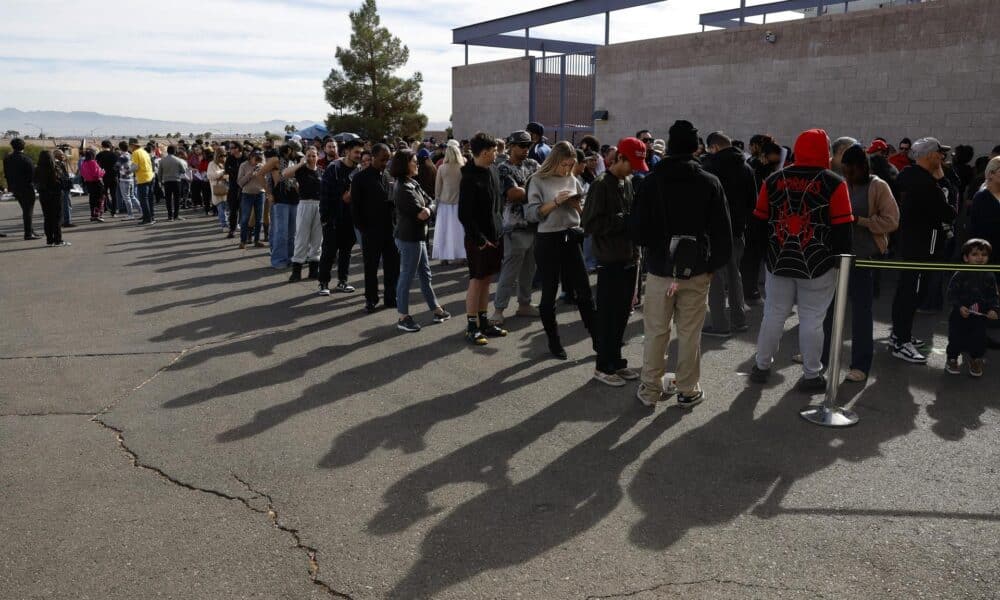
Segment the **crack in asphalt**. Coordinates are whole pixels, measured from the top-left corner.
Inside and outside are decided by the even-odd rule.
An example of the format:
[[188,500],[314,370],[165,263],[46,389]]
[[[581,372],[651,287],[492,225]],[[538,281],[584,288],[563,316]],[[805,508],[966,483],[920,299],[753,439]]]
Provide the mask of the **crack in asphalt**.
[[693,586],[714,583],[721,585],[732,585],[749,589],[758,589],[778,591],[790,591],[807,592],[817,598],[825,598],[821,592],[811,589],[750,583],[736,580],[713,577],[699,580],[676,582],[668,582],[649,587],[626,592],[604,595],[588,595],[584,600],[607,600],[615,598],[621,598],[632,597],[645,592],[654,592],[661,589],[671,587]]
[[244,480],[231,472],[232,477],[253,494],[266,500],[267,508],[263,509],[253,505],[252,499],[232,495],[215,489],[200,487],[180,480],[158,467],[144,463],[125,441],[122,430],[105,422],[96,415],[90,420],[115,434],[119,449],[128,456],[133,467],[149,471],[173,485],[192,491],[208,494],[225,500],[239,503],[252,512],[267,516],[275,528],[290,535],[294,541],[296,548],[305,551],[308,556],[310,581],[325,591],[332,597],[353,600],[351,596],[335,589],[329,584],[318,577],[319,569],[317,558],[318,550],[303,543],[297,529],[281,524],[277,512],[274,508],[272,498],[268,494],[255,490]]
[[60,416],[83,416],[94,417],[94,411],[81,412],[63,411],[48,411],[46,412],[7,413],[0,413],[0,417],[37,417]]
[[45,359],[68,358],[95,358],[110,357],[133,356],[147,356],[154,355],[175,354],[179,352],[175,350],[166,350],[164,351],[147,351],[125,352],[89,353],[61,354],[24,356],[1,356],[0,360],[22,360]]
[[296,548],[306,553],[309,565],[308,571],[311,582],[321,588],[332,597],[353,600],[352,596],[337,590],[330,584],[319,578],[318,549],[303,543],[298,530],[281,523],[273,503],[272,497],[251,487],[249,483],[235,474],[229,474],[253,495],[266,499],[266,509],[262,509],[252,504],[253,498],[249,499],[231,495],[221,491],[197,486],[180,480],[170,475],[160,468],[142,462],[136,453],[125,442],[123,430],[108,423],[101,418],[130,395],[144,387],[173,366],[187,354],[205,347],[253,338],[275,332],[271,330],[264,330],[227,338],[199,343],[179,351],[152,353],[148,354],[177,354],[174,358],[132,389],[127,391],[97,412],[73,413],[55,413],[19,414],[11,416],[47,416],[53,414],[77,414],[91,417],[91,421],[115,434],[119,449],[128,456],[133,467],[150,471],[169,483],[188,490],[208,494],[226,500],[240,503],[247,509],[255,513],[266,515],[275,528],[291,536]]
[[246,481],[232,472],[231,476],[253,494],[266,499],[267,510],[251,509],[257,512],[266,513],[274,527],[290,535],[294,540],[297,548],[305,552],[309,562],[309,572],[311,581],[325,590],[332,596],[349,600],[354,600],[350,595],[336,590],[329,584],[319,578],[318,549],[303,543],[299,530],[282,524],[272,498],[269,494],[255,489]]

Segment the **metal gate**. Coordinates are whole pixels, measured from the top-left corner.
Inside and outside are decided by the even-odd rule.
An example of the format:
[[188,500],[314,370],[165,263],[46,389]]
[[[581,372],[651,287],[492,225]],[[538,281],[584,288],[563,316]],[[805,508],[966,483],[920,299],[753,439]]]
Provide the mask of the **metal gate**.
[[549,141],[568,140],[575,144],[580,137],[593,132],[593,119],[596,85],[596,55],[588,54],[570,54],[537,58],[532,61],[529,120],[541,123],[545,127]]

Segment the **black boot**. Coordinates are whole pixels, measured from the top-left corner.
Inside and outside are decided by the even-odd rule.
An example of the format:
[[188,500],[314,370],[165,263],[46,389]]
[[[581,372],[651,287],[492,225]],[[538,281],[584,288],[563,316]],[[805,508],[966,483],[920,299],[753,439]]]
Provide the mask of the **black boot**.
[[292,272],[289,278],[288,282],[294,282],[301,281],[302,277],[302,264],[292,262]]
[[507,330],[501,328],[494,324],[490,323],[486,312],[478,312],[479,331],[487,337],[504,337],[508,334]]
[[319,261],[310,261],[308,264],[308,279],[314,280],[318,278],[319,270]]
[[467,330],[465,336],[468,342],[475,345],[480,346],[488,344],[488,340],[485,336],[479,329],[477,316],[469,315],[467,317]]
[[551,354],[555,357],[561,360],[566,360],[568,356],[564,348],[562,347],[554,314],[550,314],[542,313],[541,318],[548,341],[548,347]]

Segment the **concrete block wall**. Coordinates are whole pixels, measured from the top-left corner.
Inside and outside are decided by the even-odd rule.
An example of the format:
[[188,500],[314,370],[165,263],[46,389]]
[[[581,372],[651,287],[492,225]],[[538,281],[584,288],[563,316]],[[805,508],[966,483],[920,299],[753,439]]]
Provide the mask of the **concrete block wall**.
[[[666,138],[670,124],[681,117],[690,120],[705,134],[718,128],[746,141],[755,132],[773,133],[784,144],[791,145],[799,131],[814,127],[825,128],[831,136],[849,135],[867,140],[880,135],[895,143],[903,136],[915,138],[930,134],[949,144],[973,144],[979,156],[1000,142],[1000,42],[995,29],[1000,20],[1000,0],[938,0],[926,3],[698,34],[655,39],[602,47],[598,50],[596,108],[609,110],[609,120],[595,123],[596,134],[602,142],[611,143],[642,128],[650,128],[656,136]],[[766,30],[778,34],[773,45],[764,40]]]
[[466,139],[479,131],[485,131],[499,137],[506,137],[510,132],[521,129],[528,123],[529,107],[531,59],[526,57],[454,67],[452,72],[453,104],[452,124],[455,138]]

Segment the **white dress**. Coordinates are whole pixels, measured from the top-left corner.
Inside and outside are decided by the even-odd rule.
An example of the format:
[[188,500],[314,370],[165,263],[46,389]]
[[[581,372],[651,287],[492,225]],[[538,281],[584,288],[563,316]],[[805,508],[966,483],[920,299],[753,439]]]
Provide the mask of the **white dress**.
[[464,229],[458,218],[458,193],[461,177],[461,166],[453,163],[449,163],[439,166],[436,178],[435,193],[437,204],[437,213],[435,221],[432,258],[438,260],[462,260],[467,259],[464,244]]

